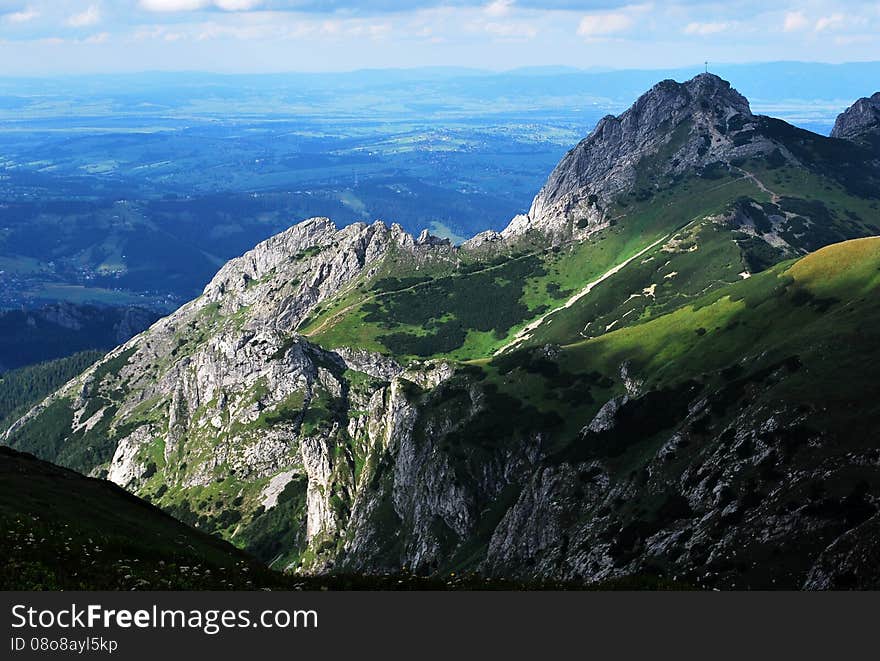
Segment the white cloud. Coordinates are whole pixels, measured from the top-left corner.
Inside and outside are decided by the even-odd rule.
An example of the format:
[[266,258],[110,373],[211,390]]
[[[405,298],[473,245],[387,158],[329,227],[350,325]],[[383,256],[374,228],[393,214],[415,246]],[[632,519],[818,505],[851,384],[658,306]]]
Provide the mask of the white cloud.
[[103,32],[87,37],[84,41],[89,44],[102,44],[108,42],[110,37],[110,34],[106,32]]
[[841,13],[835,13],[828,16],[824,16],[818,19],[814,28],[815,32],[831,31],[839,29],[845,25],[846,21],[846,16]]
[[14,12],[6,15],[5,20],[11,23],[19,24],[26,23],[39,17],[40,16],[40,12],[30,8],[27,8],[20,11]]
[[506,39],[532,39],[536,37],[538,33],[537,29],[531,25],[523,23],[508,23],[490,22],[485,25],[485,31],[495,36]]
[[716,34],[728,30],[731,26],[731,24],[724,22],[709,22],[707,23],[691,22],[684,29],[685,34],[702,36]]
[[239,20],[231,21],[223,17],[213,20],[190,23],[178,23],[171,27],[163,25],[144,26],[132,34],[131,39],[136,42],[154,41],[177,42],[205,42],[217,40],[234,40],[267,42],[272,41],[330,39],[352,39],[381,41],[393,33],[394,26],[391,22],[356,18],[325,19],[293,18],[271,12],[256,12]]
[[346,35],[354,37],[367,37],[374,40],[378,40],[383,39],[389,35],[392,31],[392,25],[389,23],[368,23],[353,25],[347,28]]
[[484,10],[487,15],[494,17],[502,17],[508,15],[514,2],[513,0],[495,0],[486,5]]
[[263,0],[140,0],[140,6],[147,11],[158,12],[179,12],[194,11],[208,8],[212,6],[225,11],[248,11],[254,9],[263,4]]
[[262,0],[214,0],[214,5],[222,10],[231,11],[248,11],[253,9],[262,4]]
[[601,14],[592,14],[583,17],[579,25],[577,33],[581,36],[586,37],[599,37],[619,33],[628,30],[633,24],[633,20],[631,16],[623,13],[605,13]]
[[90,5],[84,12],[70,16],[67,22],[70,26],[79,28],[94,25],[101,21],[101,13],[99,7],[96,5]]
[[418,13],[423,20],[430,20],[432,41],[438,44],[437,39],[445,39],[444,35],[453,36],[462,32],[473,34],[487,34],[492,36],[494,41],[514,41],[534,39],[541,31],[534,21],[513,20],[515,0],[493,0],[486,4],[470,8],[457,9],[448,6],[428,9]]
[[802,11],[793,11],[785,14],[783,26],[783,30],[786,32],[793,32],[805,30],[809,25],[809,21]]
[[173,12],[192,11],[204,8],[210,4],[207,0],[140,0],[140,6],[147,11],[160,12]]

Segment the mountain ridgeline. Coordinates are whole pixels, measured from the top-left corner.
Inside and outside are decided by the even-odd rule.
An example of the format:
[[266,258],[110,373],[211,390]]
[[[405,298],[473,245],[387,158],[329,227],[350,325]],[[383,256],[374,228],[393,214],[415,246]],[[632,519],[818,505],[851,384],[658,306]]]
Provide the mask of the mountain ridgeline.
[[5,435],[8,445],[92,476],[105,477],[182,521],[233,543],[276,569],[303,574],[461,573],[539,581],[595,582],[639,578],[718,588],[880,588],[876,540],[880,527],[880,405],[868,366],[880,362],[880,165],[876,95],[842,114],[830,139],[751,112],[748,101],[718,77],[705,73],[685,83],[662,81],[619,117],[607,117],[562,160],[532,204],[501,233],[485,232],[457,247],[425,232],[417,238],[381,222],[336,228],[326,217],[303,221],[226,264],[199,297],[118,348],[24,415]]

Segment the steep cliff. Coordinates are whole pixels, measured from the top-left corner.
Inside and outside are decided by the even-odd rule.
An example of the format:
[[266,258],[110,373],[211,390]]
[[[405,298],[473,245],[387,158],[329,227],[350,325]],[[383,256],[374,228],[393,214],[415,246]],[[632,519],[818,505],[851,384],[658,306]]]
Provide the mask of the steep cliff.
[[860,99],[843,113],[839,115],[831,133],[831,137],[852,140],[866,139],[880,135],[880,91],[869,97]]
[[687,82],[663,81],[639,98],[631,108],[618,117],[608,116],[601,120],[592,133],[565,156],[534,200],[528,214],[514,220],[502,233],[506,236],[518,236],[530,231],[538,231],[558,237],[585,236],[606,225],[610,221],[612,205],[619,197],[641,187],[646,169],[654,180],[698,172],[708,166],[754,156],[770,154],[778,146],[759,131],[760,119],[752,114],[748,101],[725,81],[712,74],[702,74]]

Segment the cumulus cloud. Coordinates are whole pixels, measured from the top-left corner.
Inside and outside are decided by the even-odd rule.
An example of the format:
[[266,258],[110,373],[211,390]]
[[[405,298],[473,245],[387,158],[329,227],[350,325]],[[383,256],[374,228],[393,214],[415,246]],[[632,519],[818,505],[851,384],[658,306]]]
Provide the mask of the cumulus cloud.
[[537,36],[538,31],[534,26],[523,23],[509,23],[489,22],[484,27],[486,32],[502,39],[532,39]]
[[509,14],[512,6],[514,4],[513,0],[494,0],[485,6],[485,13],[490,16],[495,17],[502,17]]
[[422,20],[430,20],[430,38],[434,43],[449,36],[455,37],[456,33],[483,34],[491,35],[493,41],[517,41],[534,39],[539,33],[539,21],[514,19],[520,6],[513,0],[493,0],[487,3],[478,3],[475,7],[462,8],[456,7],[454,0],[448,0],[442,7],[421,9],[414,12]]
[[[650,15],[656,9],[652,2],[640,4],[627,4],[619,3],[618,9],[591,13],[582,17],[576,34],[589,40],[594,39],[610,38],[614,35],[628,31],[634,26],[640,16]],[[607,7],[614,6],[614,2],[600,2],[596,4]]]
[[830,31],[836,30],[844,27],[846,20],[846,16],[841,13],[834,13],[830,15],[821,17],[816,22],[814,30],[817,32]]
[[708,22],[704,23],[696,22],[690,22],[684,29],[685,34],[702,36],[720,33],[728,30],[731,26],[731,24],[726,22]]
[[577,33],[581,36],[590,38],[593,37],[602,37],[623,32],[631,28],[634,22],[630,15],[623,13],[604,13],[584,16],[580,22]]
[[68,25],[79,28],[86,27],[97,24],[101,19],[101,13],[100,8],[96,5],[91,5],[83,12],[70,16],[67,21]]
[[803,12],[799,11],[793,11],[785,14],[783,25],[783,30],[786,32],[793,32],[805,30],[809,27],[809,21]]
[[39,17],[41,12],[30,8],[25,8],[25,9],[7,14],[4,19],[10,23],[21,24],[29,22]]
[[138,42],[161,40],[167,42],[205,42],[217,40],[266,41],[295,41],[313,39],[350,39],[381,41],[393,32],[392,22],[357,18],[298,18],[294,20],[280,20],[279,14],[258,12],[246,20],[229,21],[222,17],[211,20],[189,23],[178,23],[171,27],[163,25],[143,26],[132,35],[132,40]]

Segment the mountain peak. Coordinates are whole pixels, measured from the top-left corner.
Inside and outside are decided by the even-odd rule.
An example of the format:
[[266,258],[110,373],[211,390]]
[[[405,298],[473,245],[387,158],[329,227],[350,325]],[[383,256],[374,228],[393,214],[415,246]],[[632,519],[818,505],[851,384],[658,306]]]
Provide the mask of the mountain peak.
[[833,138],[857,140],[867,137],[872,134],[880,136],[880,92],[876,92],[870,97],[866,97],[858,100],[849,108],[838,116],[831,134]]
[[[656,85],[637,102],[658,96],[661,101],[668,102],[682,102],[691,106],[693,111],[706,110],[726,110],[730,109],[745,115],[752,115],[748,100],[731,86],[729,82],[712,73],[702,73],[683,83],[679,83],[673,80],[664,80]],[[675,97],[681,95],[681,100]]]
[[731,86],[729,82],[712,73],[704,73],[682,83],[669,79],[659,82],[637,99],[632,107],[618,117],[608,115],[601,122],[618,122],[628,131],[650,130],[665,133],[674,128],[669,122],[688,118],[695,119],[714,116],[724,120],[734,114],[741,114],[748,118],[752,116],[748,100]]
[[675,176],[698,172],[709,164],[728,161],[735,157],[749,157],[768,152],[774,147],[755,131],[758,120],[751,112],[748,100],[723,79],[711,73],[703,73],[685,82],[662,80],[644,94],[626,111],[618,116],[607,116],[601,120],[591,134],[565,156],[535,199],[528,214],[514,219],[503,234],[511,238],[535,230],[554,237],[583,237],[607,225],[604,210],[622,195],[632,191],[637,182],[640,165],[647,159],[654,159],[650,166],[654,173]]

